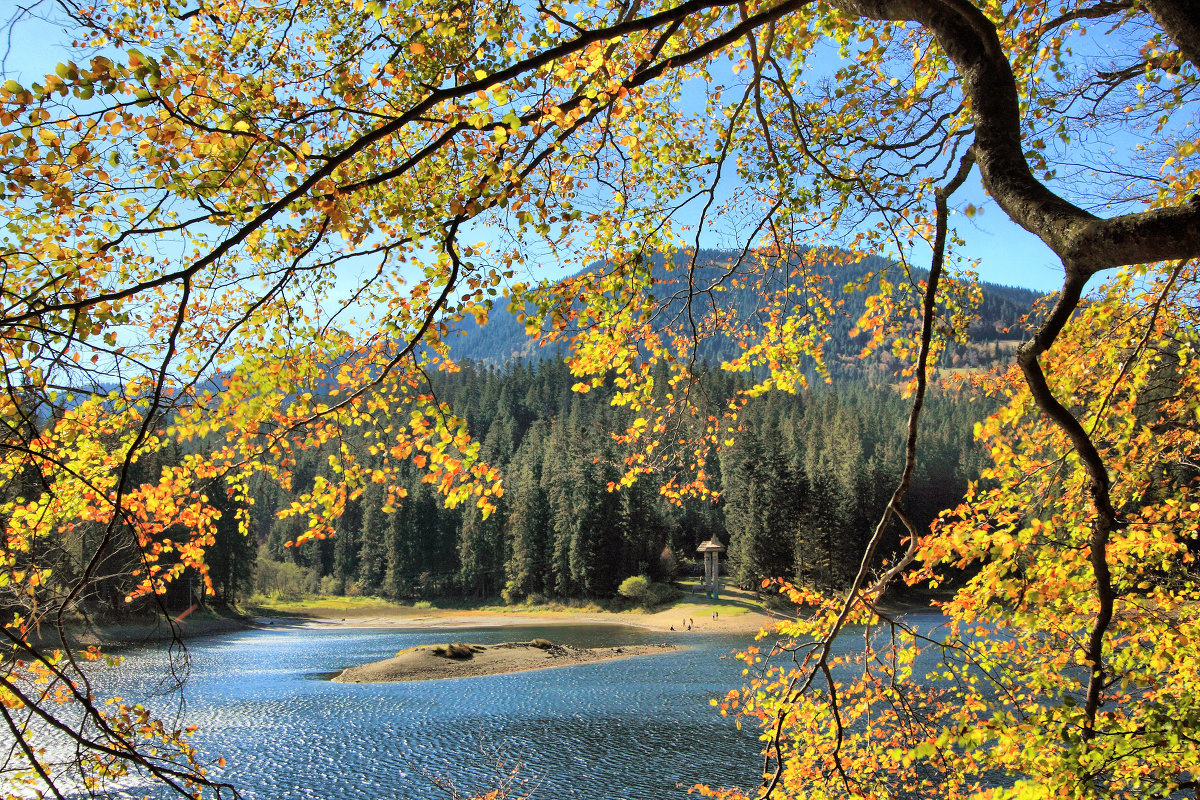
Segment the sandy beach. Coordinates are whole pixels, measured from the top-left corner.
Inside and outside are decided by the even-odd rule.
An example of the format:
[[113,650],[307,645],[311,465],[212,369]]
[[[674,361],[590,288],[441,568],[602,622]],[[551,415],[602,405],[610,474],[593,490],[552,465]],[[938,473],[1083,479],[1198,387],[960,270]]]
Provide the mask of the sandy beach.
[[[245,608],[236,614],[201,611],[171,623],[161,618],[135,618],[107,624],[80,621],[69,626],[68,635],[73,646],[118,646],[170,640],[177,636],[188,639],[252,629],[317,629],[335,627],[413,629],[497,628],[521,626],[594,625],[624,625],[665,633],[720,633],[753,635],[764,629],[773,631],[776,623],[787,618],[765,611],[754,594],[730,588],[716,601],[691,593],[663,610],[648,612],[644,610],[606,611],[597,607],[575,608],[560,606],[491,606],[472,608],[420,608],[373,598],[320,597],[274,605],[270,601]],[[48,628],[43,640],[54,643],[53,630]]]
[[258,625],[319,628],[334,626],[378,628],[430,629],[557,625],[626,625],[660,632],[754,634],[764,629],[773,630],[776,623],[787,618],[765,612],[748,593],[731,593],[716,601],[705,601],[697,595],[695,603],[685,599],[664,610],[650,613],[638,610],[618,612],[527,607],[476,609],[424,609],[381,602],[342,608],[315,605],[284,617],[259,616],[255,621]]

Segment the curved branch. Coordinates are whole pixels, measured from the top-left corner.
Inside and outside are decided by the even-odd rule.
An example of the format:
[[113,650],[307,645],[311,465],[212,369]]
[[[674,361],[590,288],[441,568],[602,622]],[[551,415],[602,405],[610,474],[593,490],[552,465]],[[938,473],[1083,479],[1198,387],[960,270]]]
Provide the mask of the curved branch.
[[[916,22],[931,32],[956,67],[972,105],[976,128],[975,151],[985,187],[1012,220],[1040,238],[1062,259],[1071,281],[1082,281],[1103,270],[1126,265],[1200,256],[1200,205],[1194,203],[1101,219],[1054,193],[1035,177],[1024,155],[1018,88],[994,22],[966,0],[832,0],[834,7],[859,16],[879,20]],[[1166,8],[1179,6],[1172,0],[1159,0]],[[1180,16],[1190,19],[1197,15],[1180,10]]]
[[1034,337],[1019,348],[1017,359],[1035,402],[1044,414],[1067,434],[1090,479],[1090,493],[1096,515],[1089,541],[1089,557],[1096,583],[1096,592],[1099,605],[1085,650],[1086,657],[1091,667],[1085,704],[1084,739],[1093,739],[1096,714],[1100,705],[1100,694],[1105,682],[1103,655],[1104,638],[1113,616],[1115,597],[1107,555],[1107,546],[1111,533],[1120,526],[1110,496],[1111,479],[1103,460],[1090,436],[1079,421],[1057,398],[1050,389],[1039,361],[1040,356],[1048,351],[1078,305],[1085,280],[1068,275],[1055,306]]

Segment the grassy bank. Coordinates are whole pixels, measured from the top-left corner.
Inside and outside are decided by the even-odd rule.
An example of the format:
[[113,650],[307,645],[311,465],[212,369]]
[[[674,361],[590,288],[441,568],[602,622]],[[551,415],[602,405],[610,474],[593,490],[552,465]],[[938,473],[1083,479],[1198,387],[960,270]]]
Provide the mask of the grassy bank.
[[639,607],[620,597],[601,602],[584,600],[533,604],[507,604],[499,599],[442,598],[410,604],[393,602],[382,598],[318,595],[292,600],[255,596],[241,605],[239,610],[250,616],[291,618],[352,619],[365,617],[422,618],[433,616],[457,616],[466,614],[538,616],[563,615],[593,616],[598,614],[620,616],[653,616],[674,612],[685,616],[710,615],[715,611],[720,615],[735,617],[753,613],[767,613],[762,603],[753,593],[733,588],[723,590],[720,597],[715,600],[700,595],[697,580],[681,581],[682,594],[674,599],[651,608]]

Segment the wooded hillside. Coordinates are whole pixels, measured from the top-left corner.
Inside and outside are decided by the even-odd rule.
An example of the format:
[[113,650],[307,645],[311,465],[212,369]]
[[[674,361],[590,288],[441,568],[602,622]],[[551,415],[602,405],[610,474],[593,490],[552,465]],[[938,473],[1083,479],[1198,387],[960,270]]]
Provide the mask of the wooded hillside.
[[[558,361],[517,362],[502,370],[468,363],[458,372],[432,374],[432,391],[465,419],[472,437],[483,443],[481,456],[505,475],[504,494],[486,520],[477,508],[446,509],[417,468],[405,473],[400,483],[407,496],[389,506],[385,486],[373,485],[349,505],[338,523],[336,537],[291,548],[304,519],[275,520],[275,514],[322,476],[331,479],[329,447],[303,452],[297,460],[292,493],[264,483],[252,491],[256,536],[267,545],[262,558],[296,564],[311,572],[307,577],[290,572],[290,583],[259,582],[264,592],[321,588],[334,593],[373,594],[404,600],[463,594],[512,600],[609,597],[625,577],[640,574],[667,580],[672,560],[687,575],[698,544],[716,534],[727,545],[732,580],[750,583],[781,575],[830,590],[844,586],[859,564],[873,523],[886,503],[901,461],[896,429],[903,425],[908,406],[897,390],[847,381],[792,394],[772,393],[749,406],[725,437],[711,478],[719,499],[671,504],[648,481],[619,486],[627,448],[614,441],[611,432],[630,428],[637,414],[611,405],[612,387],[575,394],[567,367]],[[925,456],[907,507],[913,521],[923,526],[962,497],[968,481],[977,478],[985,459],[972,440],[972,423],[989,405],[952,391],[931,398],[922,449]],[[716,409],[749,385],[748,379],[709,370],[701,383]],[[342,439],[364,463],[372,463],[372,450],[387,446],[385,436]],[[879,558],[884,559],[899,546],[898,528]],[[274,576],[279,568],[265,562],[259,566]],[[386,430],[389,420],[380,418],[374,431]]]
[[[816,266],[824,290],[841,301],[838,312],[828,320],[826,349],[830,374],[836,379],[888,381],[903,361],[882,351],[865,360],[858,357],[866,336],[851,335],[866,309],[866,299],[879,293],[881,279],[924,280],[926,271],[913,269],[910,278],[902,278],[905,269],[895,262],[875,255],[843,263],[832,259]],[[750,269],[742,269],[746,282],[728,282],[721,292],[686,299],[688,282],[712,285],[737,262],[738,253],[703,249],[695,254],[696,266],[689,272],[690,253],[678,253],[669,261],[659,253],[651,257],[652,293],[666,301],[655,319],[664,328],[687,305],[700,317],[711,317],[714,310],[732,311],[740,318],[752,321],[760,316],[761,292]],[[1025,317],[1036,304],[1038,293],[1027,289],[980,281],[977,316],[964,342],[951,343],[946,366],[969,368],[994,365],[1006,359],[1030,324]],[[448,341],[453,357],[501,367],[518,358],[540,360],[550,355],[527,334],[524,322],[502,301],[489,310],[485,327],[469,317],[461,322],[458,333]],[[697,342],[696,358],[714,367],[737,357],[739,349],[734,339],[710,336]],[[793,287],[795,305],[803,306],[804,287],[798,276],[780,268],[775,281]],[[809,379],[817,379],[814,369],[808,369]],[[552,351],[561,354],[561,346]]]

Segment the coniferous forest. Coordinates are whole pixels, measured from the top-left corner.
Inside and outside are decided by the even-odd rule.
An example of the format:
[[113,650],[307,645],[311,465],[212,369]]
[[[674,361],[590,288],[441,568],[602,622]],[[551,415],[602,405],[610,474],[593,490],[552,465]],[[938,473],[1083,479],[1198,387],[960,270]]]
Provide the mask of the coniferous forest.
[[[649,475],[630,485],[620,485],[626,454],[612,432],[626,430],[638,414],[613,402],[612,381],[583,394],[573,390],[576,380],[557,349],[536,358],[515,344],[524,339],[523,325],[512,311],[494,308],[486,329],[472,328],[454,343],[460,369],[425,373],[428,392],[461,419],[485,462],[502,475],[503,492],[488,517],[470,503],[450,508],[423,466],[406,459],[398,465],[399,481],[369,484],[349,500],[332,536],[292,546],[314,522],[305,515],[285,512],[319,482],[339,482],[340,452],[375,466],[398,420],[384,415],[331,443],[297,449],[287,482],[275,481],[268,470],[238,493],[215,479],[205,493],[221,512],[205,554],[213,594],[204,598],[197,575],[165,587],[165,606],[177,610],[197,601],[228,605],[256,594],[289,600],[319,593],[416,601],[440,598],[499,599],[509,603],[609,598],[625,578],[641,574],[657,582],[701,573],[695,547],[716,535],[726,546],[724,578],[751,589],[767,578],[783,578],[816,588],[839,589],[854,575],[869,537],[899,478],[909,404],[893,383],[898,362],[887,350],[859,360],[849,320],[863,311],[864,292],[849,292],[828,346],[831,385],[811,374],[810,387],[793,394],[772,391],[753,399],[740,414],[737,426],[722,433],[706,469],[713,497],[669,502],[658,490],[669,476]],[[906,504],[908,518],[922,530],[942,511],[955,506],[985,461],[973,442],[973,425],[993,409],[973,395],[946,388],[932,395],[924,413],[919,469]],[[983,283],[982,302],[968,342],[951,343],[943,360],[951,370],[974,371],[1003,362],[1033,292]],[[101,563],[104,569],[81,599],[87,611],[114,617],[146,611],[152,599],[124,601],[139,579],[136,554],[106,545]],[[706,342],[697,388],[715,412],[751,385],[752,376],[706,366],[734,356],[729,344]],[[153,483],[185,459],[214,445],[203,439],[159,451],[132,466],[132,479]],[[103,531],[85,522],[49,557],[58,576],[68,580],[84,568],[81,555]],[[854,283],[887,262],[868,259],[865,263],[835,268],[837,282]],[[901,530],[896,522],[876,560],[881,562],[899,546]],[[673,276],[656,262],[659,284],[669,292]],[[724,299],[735,305],[752,301],[744,287]],[[696,420],[678,420],[683,438],[694,437]],[[239,519],[247,518],[251,535],[242,535]],[[721,253],[705,254],[716,264]]]
[[[494,308],[485,329],[465,325],[467,333],[453,345],[462,371],[427,375],[432,393],[464,419],[485,460],[504,475],[504,494],[495,513],[484,519],[477,508],[446,508],[419,468],[406,467],[405,498],[397,504],[385,486],[373,485],[349,504],[335,537],[290,547],[308,524],[302,517],[277,518],[276,513],[320,478],[333,480],[330,447],[300,453],[290,492],[265,481],[253,489],[251,516],[259,551],[256,564],[222,558],[214,574],[233,595],[250,592],[290,597],[317,591],[412,600],[451,596],[503,599],[510,602],[612,597],[623,578],[638,574],[659,580],[696,573],[695,547],[715,534],[726,545],[728,578],[747,587],[776,576],[823,588],[839,588],[857,569],[868,538],[897,481],[903,458],[901,437],[910,406],[889,381],[898,362],[885,350],[864,361],[855,356],[861,346],[849,333],[852,319],[863,313],[866,291],[848,292],[829,345],[832,386],[811,375],[813,387],[797,394],[769,393],[748,406],[737,429],[722,439],[709,479],[718,499],[668,503],[657,491],[656,475],[610,492],[624,470],[623,455],[611,432],[625,429],[636,415],[612,405],[611,384],[582,395],[570,390],[575,381],[557,353],[537,360],[527,350],[523,325],[511,311]],[[984,461],[972,444],[972,425],[989,411],[967,395],[935,394],[926,412],[920,468],[907,504],[909,518],[920,528],[958,501]],[[1035,295],[1028,290],[985,284],[970,342],[951,345],[946,366],[976,369],[1000,362]],[[749,385],[749,378],[705,367],[701,384],[715,409]],[[889,267],[877,257],[855,265],[827,265],[839,286]],[[734,355],[728,345],[706,341],[700,356],[715,364]],[[371,459],[367,437],[337,444],[353,448],[356,459]],[[750,306],[753,294],[743,287],[730,292],[723,302]],[[655,261],[657,285],[669,292],[676,277]],[[881,555],[899,545],[898,526]],[[718,266],[723,253],[705,251],[704,258]]]
[[[431,375],[434,392],[463,416],[489,464],[502,469],[505,489],[496,512],[485,519],[476,507],[447,509],[416,468],[407,476],[404,501],[389,507],[385,487],[372,484],[348,506],[335,537],[290,547],[304,520],[276,518],[275,513],[320,476],[331,478],[329,448],[300,453],[291,493],[265,482],[253,491],[253,518],[260,549],[253,582],[246,562],[235,565],[245,576],[231,578],[233,585],[281,595],[317,591],[413,600],[448,596],[497,597],[512,601],[609,597],[625,577],[642,574],[658,581],[695,572],[696,545],[716,534],[727,546],[729,580],[750,585],[766,577],[784,577],[825,587],[838,587],[851,576],[899,474],[907,403],[894,388],[852,381],[793,394],[770,393],[745,408],[739,428],[720,445],[711,481],[720,499],[667,503],[652,478],[609,491],[623,471],[622,455],[610,432],[627,428],[634,414],[610,404],[611,389],[575,394],[567,366],[556,360],[494,368],[468,363],[457,373]],[[972,424],[985,409],[965,397],[944,392],[931,398],[922,442],[923,460],[907,509],[912,520],[926,526],[940,510],[954,505],[981,467],[980,454],[972,446]],[[710,370],[703,379],[711,398],[729,398],[746,378]],[[340,443],[369,460],[371,445],[364,439]]]

